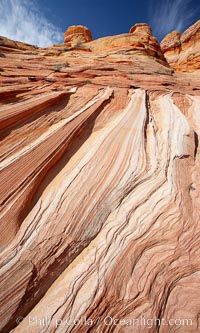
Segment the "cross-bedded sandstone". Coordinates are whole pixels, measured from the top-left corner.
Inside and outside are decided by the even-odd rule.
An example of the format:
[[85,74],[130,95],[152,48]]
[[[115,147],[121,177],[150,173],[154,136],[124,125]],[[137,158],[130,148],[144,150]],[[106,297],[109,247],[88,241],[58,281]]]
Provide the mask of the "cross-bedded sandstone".
[[[70,45],[62,44],[46,48],[39,48],[1,38],[0,53],[0,169],[1,188],[0,193],[0,322],[1,332],[6,333],[13,329],[14,333],[64,332],[99,333],[113,332],[126,333],[150,333],[197,332],[199,308],[200,234],[200,152],[199,148],[200,126],[200,77],[191,52],[198,29],[198,24],[180,37],[178,33],[167,37],[160,47],[148,24],[135,24],[128,34],[106,37],[92,41],[87,29],[72,27],[65,36]],[[184,45],[183,62],[178,61],[176,67],[170,57],[174,50],[173,37]],[[138,320],[142,317],[148,319],[158,318],[151,327]],[[176,325],[171,319],[192,319],[188,324]],[[77,35],[85,38],[82,45],[73,45]],[[165,325],[158,325],[158,320],[163,320]],[[186,56],[188,46],[190,57]],[[200,44],[196,39],[195,48]]]

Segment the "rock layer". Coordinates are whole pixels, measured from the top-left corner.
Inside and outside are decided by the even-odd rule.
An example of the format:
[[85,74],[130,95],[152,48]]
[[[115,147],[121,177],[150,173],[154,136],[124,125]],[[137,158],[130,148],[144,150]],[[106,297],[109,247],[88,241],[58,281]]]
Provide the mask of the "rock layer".
[[1,332],[30,333],[49,332],[104,332],[138,332],[147,333],[198,332],[199,299],[200,255],[199,241],[200,237],[200,178],[199,174],[200,160],[199,140],[200,132],[200,78],[198,72],[186,73],[177,72],[169,66],[148,26],[143,24],[134,26],[129,34],[107,37],[86,43],[84,48],[65,48],[64,44],[45,49],[27,49],[12,42],[0,46],[0,85],[0,131],[1,141],[0,152],[1,210],[0,239],[1,243],[0,272],[0,322]]

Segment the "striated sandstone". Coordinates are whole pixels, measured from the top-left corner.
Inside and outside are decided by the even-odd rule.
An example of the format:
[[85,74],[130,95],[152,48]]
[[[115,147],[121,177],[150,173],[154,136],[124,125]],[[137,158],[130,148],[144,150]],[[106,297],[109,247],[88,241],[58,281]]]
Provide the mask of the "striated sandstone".
[[[15,41],[0,46],[0,180],[1,184],[0,197],[0,327],[1,333],[39,333],[43,332],[104,333],[110,332],[129,333],[168,333],[197,332],[200,307],[199,279],[200,275],[200,175],[200,144],[200,78],[197,71],[189,72],[174,71],[159,50],[159,46],[147,24],[137,24],[126,34],[103,38],[85,43],[85,48],[70,47],[67,51],[65,44],[31,50],[19,48]],[[165,325],[145,324],[140,318],[164,320]],[[192,319],[192,324],[183,323],[168,325],[170,319]],[[141,325],[132,323],[137,318]],[[183,71],[187,68],[185,59]]]
[[79,44],[92,41],[92,35],[90,31],[87,27],[80,25],[76,26],[70,26],[67,30],[64,35],[64,42],[65,44],[75,46],[78,42]]
[[156,38],[152,36],[151,29],[148,24],[137,24],[131,28],[129,34],[124,34],[113,36],[101,38],[91,42],[86,45],[93,51],[101,52],[99,51],[115,52],[120,51],[118,52],[128,54],[135,55],[147,55],[157,59],[162,62],[168,65],[161,51],[160,47]]
[[182,35],[178,31],[174,31],[168,34],[162,41],[160,45],[162,51],[171,67],[173,67],[175,70],[184,72],[198,70],[200,69],[200,20],[199,20],[185,31]]
[[9,39],[5,37],[0,36],[0,45],[1,49],[9,48],[10,53],[12,48],[16,50],[16,49],[23,50],[33,50],[33,51],[39,47],[35,46],[25,43],[17,41],[14,41]]

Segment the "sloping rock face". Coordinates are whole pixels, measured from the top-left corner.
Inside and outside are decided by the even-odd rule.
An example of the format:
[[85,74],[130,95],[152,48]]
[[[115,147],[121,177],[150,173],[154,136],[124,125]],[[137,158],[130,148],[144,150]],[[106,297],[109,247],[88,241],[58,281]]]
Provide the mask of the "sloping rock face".
[[178,71],[188,72],[189,71],[200,70],[200,20],[186,30],[182,35],[178,31],[173,31],[164,38],[161,43],[161,48],[167,60],[171,67],[172,67]]
[[14,49],[25,50],[31,50],[29,51],[33,50],[33,51],[39,47],[35,46],[25,43],[23,43],[19,41],[14,41],[9,39],[5,37],[0,36],[0,47],[3,47],[4,50],[7,46],[11,52],[12,48]]
[[199,325],[200,299],[199,281],[200,275],[200,168],[200,77],[198,71],[183,73],[174,71],[167,62],[147,25],[142,24],[131,28],[130,33],[87,42],[83,48],[70,47],[67,51],[64,44],[44,49],[30,49],[9,40],[0,47],[0,181],[1,185],[0,194],[1,207],[0,216],[0,330],[4,333],[74,332],[167,333],[197,332]]

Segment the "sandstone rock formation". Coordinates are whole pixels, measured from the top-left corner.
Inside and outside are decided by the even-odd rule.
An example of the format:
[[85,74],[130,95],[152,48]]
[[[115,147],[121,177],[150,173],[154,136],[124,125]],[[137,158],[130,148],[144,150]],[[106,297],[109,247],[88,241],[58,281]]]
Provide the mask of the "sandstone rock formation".
[[72,46],[78,44],[76,43],[82,44],[80,43],[90,42],[92,39],[92,35],[90,31],[87,27],[80,25],[76,26],[70,26],[67,30],[64,35],[64,43]]
[[12,47],[13,49],[26,50],[34,50],[38,48],[39,47],[35,46],[25,43],[23,43],[19,41],[14,41],[9,39],[5,37],[0,36],[0,47],[3,47],[5,49],[7,46],[11,52]]
[[161,48],[168,62],[172,67],[178,71],[185,71],[183,72],[198,70],[200,69],[200,20],[199,20],[185,31],[182,35],[178,31],[173,31],[164,38],[161,43]]
[[[182,333],[197,332],[199,327],[200,299],[199,281],[200,275],[200,223],[200,150],[199,146],[200,126],[200,75],[186,58],[182,69],[190,68],[190,72],[181,73],[181,61],[177,72],[168,64],[148,26],[143,24],[132,27],[128,34],[103,38],[85,43],[85,48],[70,48],[66,50],[65,44],[44,49],[36,48],[27,49],[26,45],[7,40],[0,45],[0,181],[1,185],[0,196],[1,207],[0,219],[0,330],[4,333],[74,332],[89,333],[117,332],[122,333]],[[186,38],[184,46],[194,42]]]
[[171,32],[162,40],[161,44],[162,52],[167,54],[166,52],[172,51],[174,54],[176,50],[178,54],[180,53],[181,45],[181,33],[175,30]]
[[149,24],[145,23],[138,23],[136,24],[130,28],[129,34],[130,33],[137,33],[143,35],[147,34],[147,35],[151,36],[149,35],[152,35],[151,26],[150,28]]

